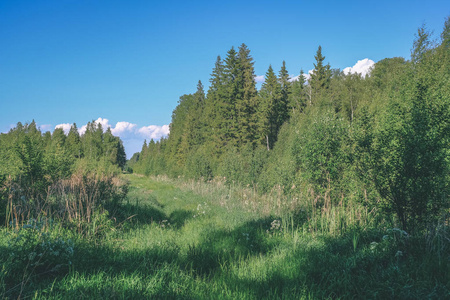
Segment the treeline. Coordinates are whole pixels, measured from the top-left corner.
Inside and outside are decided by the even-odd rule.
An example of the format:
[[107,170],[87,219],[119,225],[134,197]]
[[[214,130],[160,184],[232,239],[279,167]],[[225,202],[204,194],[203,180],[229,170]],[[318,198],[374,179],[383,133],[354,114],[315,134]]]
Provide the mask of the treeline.
[[425,27],[418,30],[409,61],[399,57],[385,59],[376,63],[369,76],[363,77],[359,74],[345,74],[326,63],[320,45],[315,56],[314,69],[308,81],[301,70],[298,80],[291,82],[284,62],[277,76],[270,65],[261,88],[257,91],[252,57],[246,45],[241,45],[237,51],[232,47],[224,60],[218,57],[211,75],[209,91],[205,94],[203,86],[199,81],[196,93],[182,96],[173,114],[169,138],[143,144],[141,152],[134,155],[129,164],[134,171],[145,174],[166,174],[208,180],[217,177],[225,177],[226,181],[253,186],[261,192],[268,192],[278,186],[287,194],[313,194],[322,200],[326,194],[333,201],[356,201],[375,206],[388,214],[395,213],[401,226],[409,230],[418,229],[442,216],[448,210],[450,150],[450,19],[446,19],[439,43],[434,42]]
[[[34,121],[28,124],[17,123],[16,127],[5,134],[0,134],[0,224],[4,224],[5,219],[12,219],[14,209],[17,214],[22,214],[23,219],[35,218],[42,213],[43,207],[54,200],[49,201],[50,197],[55,197],[56,186],[61,186],[62,181],[71,179],[76,172],[80,176],[76,181],[84,181],[80,184],[86,186],[89,179],[97,184],[99,179],[104,186],[110,184],[111,176],[119,173],[126,163],[126,158],[124,148],[120,138],[113,136],[109,128],[104,132],[101,125],[94,122],[88,123],[84,134],[80,136],[77,126],[73,124],[67,136],[61,128],[57,128],[52,133],[48,131],[43,134]],[[64,185],[70,185],[67,181]],[[63,194],[68,192],[63,190]]]
[[71,174],[76,163],[80,160],[95,162],[103,160],[119,167],[123,168],[126,162],[125,151],[122,142],[119,138],[112,135],[110,127],[104,132],[101,124],[93,122],[89,122],[86,127],[84,134],[80,135],[76,123],[72,125],[67,136],[62,128],[56,128],[52,134],[49,130],[43,134],[34,121],[30,123],[24,125],[20,122],[7,133],[0,135],[0,174],[15,177],[22,177],[27,176],[39,178],[44,177],[50,179],[66,177]]

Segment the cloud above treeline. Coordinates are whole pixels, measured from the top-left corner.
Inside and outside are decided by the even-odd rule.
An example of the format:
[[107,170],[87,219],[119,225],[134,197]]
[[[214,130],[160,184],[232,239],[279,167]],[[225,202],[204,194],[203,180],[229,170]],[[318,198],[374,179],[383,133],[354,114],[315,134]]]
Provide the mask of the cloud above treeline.
[[[158,140],[160,138],[168,136],[169,132],[169,125],[161,125],[163,126],[153,125],[145,126],[138,128],[137,124],[132,123],[123,121],[117,122],[114,126],[110,124],[108,119],[101,117],[94,121],[97,124],[101,124],[104,131],[110,128],[113,135],[123,138],[130,138],[135,137]],[[72,125],[73,124],[67,123],[63,123],[55,126],[55,129],[62,128],[66,134],[68,134]],[[81,135],[85,133],[88,124],[81,126],[78,130]]]
[[[133,153],[138,151],[144,140],[158,140],[169,135],[169,125],[164,125],[160,126],[156,125],[152,125],[140,127],[136,124],[124,121],[118,122],[114,126],[110,124],[108,119],[99,117],[94,123],[101,124],[105,131],[110,128],[113,135],[120,137],[123,140],[127,153],[128,158]],[[375,63],[374,61],[367,58],[360,60],[353,66],[343,69],[343,73],[347,75],[357,73],[361,74],[363,77],[370,73],[371,70]],[[55,126],[55,128],[62,128],[67,135],[72,125],[69,123],[63,123]],[[263,83],[265,79],[264,75],[259,75],[254,77],[257,83]],[[81,135],[85,133],[87,124],[80,127],[78,130]],[[305,80],[308,81],[313,70],[310,70],[304,74]],[[291,75],[289,81],[298,81],[299,75],[295,76]],[[41,125],[41,129],[44,127],[50,129],[50,125]]]
[[362,75],[364,77],[368,74],[369,74],[371,70],[375,63],[374,61],[367,58],[366,58],[362,60],[358,60],[358,62],[352,67],[348,67],[343,70],[343,73],[347,75],[350,73],[355,74],[353,73],[358,73]]
[[[343,72],[345,75],[358,73],[362,75],[364,77],[368,74],[370,74],[370,72],[375,63],[373,60],[366,58],[362,60],[358,60],[358,61],[354,66],[345,68],[344,67]],[[265,79],[265,76],[261,75],[257,75],[256,77],[255,75],[255,81],[259,83],[264,83]],[[309,70],[308,72],[304,74],[305,79],[307,82],[310,78],[313,71],[314,70]],[[298,80],[300,75],[295,76],[291,74],[289,81],[293,82]]]
[[[136,124],[124,121],[118,122],[114,125],[110,124],[108,119],[101,117],[94,121],[97,124],[101,124],[104,131],[110,128],[113,135],[120,137],[123,142],[127,154],[127,158],[130,158],[132,154],[141,150],[141,147],[145,140],[150,141],[151,139],[158,140],[169,135],[169,125],[161,125],[163,126],[154,125],[144,126],[140,127]],[[55,128],[62,128],[66,134],[68,134],[72,125],[69,123],[63,123],[55,126]],[[78,128],[80,135],[84,134],[88,125],[86,124]]]

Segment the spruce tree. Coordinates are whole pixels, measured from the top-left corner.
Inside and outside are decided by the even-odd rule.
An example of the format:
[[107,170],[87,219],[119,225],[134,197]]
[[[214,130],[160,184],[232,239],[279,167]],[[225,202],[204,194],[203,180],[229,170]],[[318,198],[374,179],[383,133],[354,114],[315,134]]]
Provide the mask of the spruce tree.
[[205,126],[204,113],[205,98],[205,94],[203,89],[203,85],[199,79],[197,86],[197,90],[190,99],[186,109],[187,109],[183,127],[182,129],[183,131],[181,140],[181,144],[185,151],[186,154],[203,143],[204,141],[204,134],[203,130]]
[[283,61],[281,69],[279,73],[279,81],[281,89],[280,92],[281,96],[277,104],[276,111],[277,117],[276,124],[277,128],[276,131],[278,132],[284,122],[288,119],[289,115],[288,108],[289,97],[291,92],[291,83],[289,80],[289,75],[287,70],[285,61]]
[[331,77],[331,72],[329,64],[324,65],[325,56],[322,55],[322,49],[320,45],[315,56],[316,63],[314,65],[314,69],[311,75],[309,83],[311,89],[310,100],[310,104],[313,104],[319,101],[326,91],[328,89]]
[[52,138],[52,145],[60,147],[64,147],[65,145],[66,140],[66,136],[63,129],[61,128],[57,128],[53,131]]
[[261,144],[265,145],[268,151],[272,148],[276,139],[277,129],[277,114],[276,110],[277,104],[281,97],[281,87],[271,65],[265,75],[265,81],[262,86],[259,96],[258,111],[258,121],[259,137]]
[[303,70],[301,70],[298,79],[292,83],[291,92],[289,95],[288,107],[289,113],[291,117],[296,112],[303,112],[303,111],[307,104],[306,82]]
[[239,90],[236,101],[236,105],[238,129],[238,146],[241,147],[248,143],[255,145],[257,140],[256,133],[256,115],[255,117],[257,101],[256,98],[257,94],[253,59],[250,55],[250,51],[244,43],[239,48],[238,58],[240,70],[237,84]]
[[227,52],[227,56],[225,60],[224,71],[224,94],[219,101],[218,114],[223,115],[223,124],[220,124],[219,135],[222,141],[227,145],[237,146],[238,129],[237,116],[236,103],[239,96],[240,68],[240,62],[238,58],[238,54],[233,47]]
[[219,136],[220,129],[223,123],[225,123],[224,116],[219,113],[222,105],[221,101],[224,96],[225,92],[224,77],[224,66],[220,56],[218,56],[216,60],[214,68],[211,75],[210,83],[210,87],[208,91],[207,96],[205,100],[205,127],[208,131],[205,135],[207,142],[212,144],[214,149],[220,149],[220,147],[222,142]]
[[67,147],[70,154],[71,155],[76,158],[80,158],[83,156],[81,142],[79,133],[77,127],[76,123],[73,123],[73,124],[70,129],[68,135],[66,139],[66,147]]

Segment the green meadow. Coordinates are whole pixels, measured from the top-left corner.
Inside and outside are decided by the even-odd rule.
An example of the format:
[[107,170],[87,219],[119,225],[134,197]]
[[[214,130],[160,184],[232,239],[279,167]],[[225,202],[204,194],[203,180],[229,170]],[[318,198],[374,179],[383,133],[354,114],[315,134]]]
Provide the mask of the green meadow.
[[[2,229],[0,241],[1,256],[0,293],[7,299],[203,299],[321,299],[356,298],[375,299],[406,298],[410,299],[447,298],[450,290],[448,248],[442,248],[444,235],[438,232],[427,240],[413,238],[403,231],[390,227],[390,223],[378,224],[372,213],[353,207],[331,207],[313,217],[307,215],[308,199],[282,199],[280,194],[260,196],[251,189],[225,184],[219,181],[203,182],[174,180],[163,177],[146,177],[132,174],[122,176],[129,183],[127,196],[116,207],[115,219],[99,218],[82,232],[52,223],[44,217],[17,230]],[[291,214],[287,206],[295,202],[297,206],[304,206],[305,214]],[[278,205],[281,200],[286,207]]]

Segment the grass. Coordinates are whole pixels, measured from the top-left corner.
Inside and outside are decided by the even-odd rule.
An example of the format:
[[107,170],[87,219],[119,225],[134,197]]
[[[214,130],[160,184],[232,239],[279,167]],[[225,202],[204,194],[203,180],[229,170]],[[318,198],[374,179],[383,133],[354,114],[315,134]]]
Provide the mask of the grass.
[[[19,264],[11,259],[11,253],[19,251],[11,247],[12,231],[4,229],[0,235],[0,256],[2,263],[0,277],[0,293],[4,298],[63,299],[278,299],[366,298],[371,299],[402,298],[415,299],[448,297],[450,289],[448,241],[439,239],[439,258],[427,250],[430,246],[422,239],[415,239],[395,230],[389,230],[388,224],[375,224],[377,219],[362,207],[336,206],[312,211],[296,198],[282,198],[277,192],[262,197],[250,189],[225,185],[220,182],[205,183],[126,175],[130,183],[130,189],[113,226],[94,242],[55,225],[46,239],[54,246],[56,239],[70,237],[74,250],[70,265],[55,261],[64,267],[54,272],[40,273],[28,265],[27,257]],[[30,248],[24,246],[22,256],[28,257]]]

